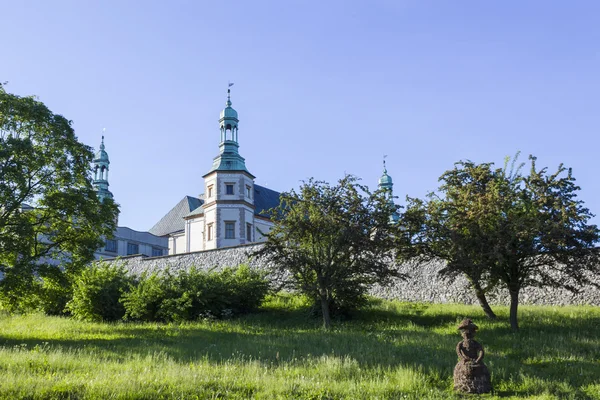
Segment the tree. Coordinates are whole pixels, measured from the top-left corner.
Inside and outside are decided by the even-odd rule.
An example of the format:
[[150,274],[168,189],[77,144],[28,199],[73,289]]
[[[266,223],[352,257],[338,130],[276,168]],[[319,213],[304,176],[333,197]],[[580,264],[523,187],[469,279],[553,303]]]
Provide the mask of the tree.
[[515,168],[517,156],[511,162],[508,158],[503,169],[494,169],[491,163],[477,165],[469,161],[456,163],[454,169],[443,174],[440,179],[443,183],[438,194],[430,194],[428,203],[413,200],[406,215],[422,225],[416,240],[420,252],[445,258],[449,262],[442,272],[450,275],[465,274],[477,292],[476,282],[486,284],[484,291],[500,283],[510,292],[510,322],[513,330],[518,330],[518,303],[521,290],[527,287],[562,287],[576,292],[581,284],[590,283],[587,273],[600,273],[600,259],[594,246],[600,237],[598,227],[587,223],[593,215],[576,196],[579,190],[571,171],[561,164],[555,173],[549,174],[546,168],[536,170],[536,158],[530,155],[531,167],[528,175],[522,175],[523,164]]
[[324,182],[311,179],[301,185],[299,192],[282,193],[280,206],[269,211],[275,225],[267,237],[266,243],[257,253],[271,262],[275,271],[280,272],[295,289],[307,295],[319,305],[323,316],[323,324],[326,329],[331,326],[331,312],[337,309],[351,309],[359,305],[370,285],[375,283],[386,284],[394,277],[403,277],[394,266],[389,253],[393,249],[395,228],[390,222],[390,217],[396,208],[385,191],[379,191],[372,193],[352,176],[345,176],[334,187]]
[[0,271],[3,275],[0,288],[13,306],[23,295],[21,291],[31,286],[37,277],[59,270],[46,262],[51,259],[60,262],[67,269],[83,265],[93,259],[93,252],[102,245],[102,236],[110,236],[114,230],[118,208],[112,200],[99,201],[91,182],[91,163],[93,159],[91,148],[79,142],[71,126],[72,122],[59,115],[52,113],[44,104],[32,97],[21,97],[8,93],[0,84]]
[[549,174],[547,168],[536,169],[536,157],[530,156],[531,165],[529,175],[524,176],[518,171],[508,174],[505,167],[503,182],[506,194],[503,198],[499,208],[501,212],[496,219],[492,237],[492,274],[504,283],[510,294],[510,322],[513,330],[518,330],[517,311],[521,289],[529,286],[538,287],[561,287],[577,293],[582,284],[591,284],[588,273],[596,274],[600,272],[600,256],[595,246],[600,238],[600,231],[596,225],[587,223],[594,216],[577,197],[580,187],[576,185],[571,169],[567,169],[561,163],[554,173]]
[[493,209],[502,193],[498,190],[498,175],[500,171],[492,169],[492,164],[488,163],[477,165],[469,161],[456,163],[454,170],[446,171],[439,179],[442,183],[437,193],[429,193],[427,202],[409,197],[406,212],[401,216],[403,225],[411,227],[415,252],[411,256],[419,255],[424,260],[441,259],[446,261],[446,265],[439,274],[452,278],[462,275],[466,277],[485,314],[491,319],[497,319],[487,300],[486,292],[496,284],[489,273],[490,259],[487,251],[491,246],[489,233],[490,225],[489,219],[494,215]]

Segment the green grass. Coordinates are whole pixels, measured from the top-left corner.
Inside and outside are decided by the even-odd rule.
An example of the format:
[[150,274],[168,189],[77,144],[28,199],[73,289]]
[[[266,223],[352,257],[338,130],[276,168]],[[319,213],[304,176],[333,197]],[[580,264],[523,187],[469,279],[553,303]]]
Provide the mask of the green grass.
[[462,318],[471,316],[480,328],[477,338],[486,348],[485,360],[491,372],[495,393],[478,398],[600,399],[600,307],[520,307],[521,332],[514,334],[508,327],[508,309],[496,306],[501,321],[489,322],[477,306],[418,304],[374,301],[351,321],[336,322],[332,331],[322,332],[319,321],[311,318],[295,298],[279,297],[270,300],[260,313],[233,320],[164,325],[123,323],[109,324],[80,322],[69,319],[36,315],[0,317],[0,398],[21,399],[276,399],[460,399],[452,390],[452,372],[456,362],[455,345],[461,339],[455,328]]

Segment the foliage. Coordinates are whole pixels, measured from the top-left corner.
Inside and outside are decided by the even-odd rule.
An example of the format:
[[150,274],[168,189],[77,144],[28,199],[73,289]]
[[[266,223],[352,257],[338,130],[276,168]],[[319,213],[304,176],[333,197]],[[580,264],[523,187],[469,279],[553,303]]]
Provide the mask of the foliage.
[[68,313],[67,304],[73,297],[73,288],[72,277],[58,269],[54,268],[41,279],[36,295],[38,299],[38,308],[46,314],[51,315],[64,315]]
[[437,193],[430,193],[426,201],[414,198],[408,198],[406,212],[401,216],[402,223],[410,228],[414,251],[413,256],[418,255],[424,260],[438,258],[446,261],[446,266],[439,273],[452,278],[462,275],[467,278],[484,312],[492,319],[496,317],[487,301],[485,293],[497,283],[490,273],[490,264],[495,260],[489,260],[488,250],[493,247],[491,231],[494,225],[490,220],[495,217],[498,202],[506,195],[502,189],[503,174],[501,170],[495,170],[492,163],[475,164],[469,161],[456,162],[454,170],[446,171],[439,179],[442,183]]
[[73,298],[67,303],[67,308],[75,318],[82,320],[93,321],[115,321],[121,319],[125,314],[125,308],[120,301],[121,296],[129,289],[132,280],[127,274],[125,268],[121,265],[103,262],[99,262],[82,270],[78,277],[75,279],[73,287]]
[[360,304],[369,286],[375,283],[384,284],[401,275],[390,260],[389,253],[393,247],[396,228],[390,221],[390,217],[396,209],[387,192],[382,190],[371,193],[365,186],[359,185],[355,177],[345,176],[334,187],[323,181],[310,180],[301,185],[299,192],[293,190],[280,196],[281,204],[270,212],[274,227],[268,235],[266,243],[255,255],[265,257],[273,267],[291,286],[310,297],[320,306],[325,329],[331,325],[331,311],[347,308],[351,309]]
[[61,262],[66,269],[79,268],[93,259],[93,253],[102,243],[102,236],[110,236],[114,230],[117,207],[109,198],[103,203],[99,201],[92,185],[90,167],[93,157],[91,148],[79,142],[71,126],[71,121],[50,111],[44,104],[32,97],[20,97],[9,93],[0,85],[0,188],[0,271],[5,275],[0,287],[3,294],[2,299],[6,308],[13,308],[22,294],[34,291],[37,286],[35,278],[41,268],[50,268],[43,261],[50,259]]
[[492,169],[492,164],[477,165],[469,161],[456,163],[454,169],[441,176],[440,194],[431,194],[428,202],[413,200],[407,211],[413,221],[422,221],[422,230],[413,238],[421,252],[445,258],[449,264],[443,272],[447,274],[465,273],[473,284],[484,281],[489,288],[500,281],[511,294],[511,327],[518,330],[517,314],[520,290],[526,287],[562,287],[576,292],[579,285],[590,282],[588,273],[600,273],[599,254],[594,247],[600,237],[600,232],[596,226],[587,224],[592,215],[577,196],[579,190],[571,171],[561,164],[555,172],[550,174],[546,168],[536,169],[536,157],[530,156],[531,167],[528,176],[522,173],[522,165],[515,168],[516,156],[511,162],[508,158],[503,169]]
[[256,309],[265,297],[269,289],[269,285],[263,274],[244,265],[237,268],[226,268],[219,272],[208,272],[195,268],[174,273],[168,270],[161,273],[143,274],[138,281],[132,287],[130,292],[124,294],[122,301],[126,310],[126,319],[145,321],[164,321],[162,322],[193,320],[203,317],[222,318],[247,313]]
[[487,320],[478,306],[377,301],[338,328],[323,332],[315,320],[306,318],[306,309],[298,309],[294,297],[285,302],[275,298],[263,307],[266,311],[226,321],[200,321],[178,324],[135,323],[119,324],[94,323],[39,315],[19,316],[0,316],[0,368],[2,375],[0,399],[193,399],[197,398],[246,399],[459,399],[466,398],[452,391],[452,370],[457,361],[455,346],[461,338],[456,328],[461,319],[468,316],[480,327],[475,339],[485,347],[485,361],[493,375],[494,393],[482,397],[486,399],[516,399],[559,400],[600,399],[600,348],[597,344],[600,308],[591,306],[548,307],[525,306],[520,310],[523,326],[520,332],[512,333],[506,326],[508,307],[497,306],[498,321]]

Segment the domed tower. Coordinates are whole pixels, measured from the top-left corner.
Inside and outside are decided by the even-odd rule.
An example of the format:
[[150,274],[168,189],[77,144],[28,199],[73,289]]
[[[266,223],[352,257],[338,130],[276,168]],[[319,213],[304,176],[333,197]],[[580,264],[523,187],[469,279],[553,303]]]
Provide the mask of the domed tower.
[[207,175],[215,171],[243,171],[249,173],[245,165],[245,159],[239,154],[238,131],[238,114],[236,110],[232,108],[232,104],[230,96],[230,89],[228,89],[226,107],[221,111],[219,120],[220,128],[220,135],[219,154],[214,158],[212,167]]
[[244,158],[239,154],[238,131],[239,120],[237,111],[232,108],[231,95],[231,90],[228,88],[226,106],[221,112],[219,120],[220,134],[219,154],[214,158],[212,166],[208,173],[203,176],[205,183],[204,201],[203,210],[204,214],[203,249],[210,249],[243,244],[254,241],[253,235],[254,229],[254,177],[246,167]]
[[108,188],[109,187],[108,176],[109,167],[110,161],[107,152],[105,151],[104,136],[102,137],[100,148],[96,153],[94,161],[94,169],[93,167],[94,175],[93,184],[97,192],[99,199],[102,201],[107,198],[113,199],[113,195]]
[[[385,157],[383,163],[383,173],[379,180],[378,188],[385,191],[390,203],[394,205],[393,194],[393,183],[392,178],[388,175],[386,166]],[[398,222],[399,218],[398,212],[394,212],[390,217],[390,222],[394,223]]]

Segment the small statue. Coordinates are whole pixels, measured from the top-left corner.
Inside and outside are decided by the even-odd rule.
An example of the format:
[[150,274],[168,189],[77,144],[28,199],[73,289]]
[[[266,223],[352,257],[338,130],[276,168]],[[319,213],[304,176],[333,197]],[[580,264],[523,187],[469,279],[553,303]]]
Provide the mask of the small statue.
[[484,352],[482,345],[473,339],[475,332],[478,328],[470,319],[464,319],[459,326],[463,340],[457,344],[456,349],[459,360],[454,370],[454,389],[464,393],[470,393],[477,394],[488,393],[492,390],[489,370],[483,362]]

